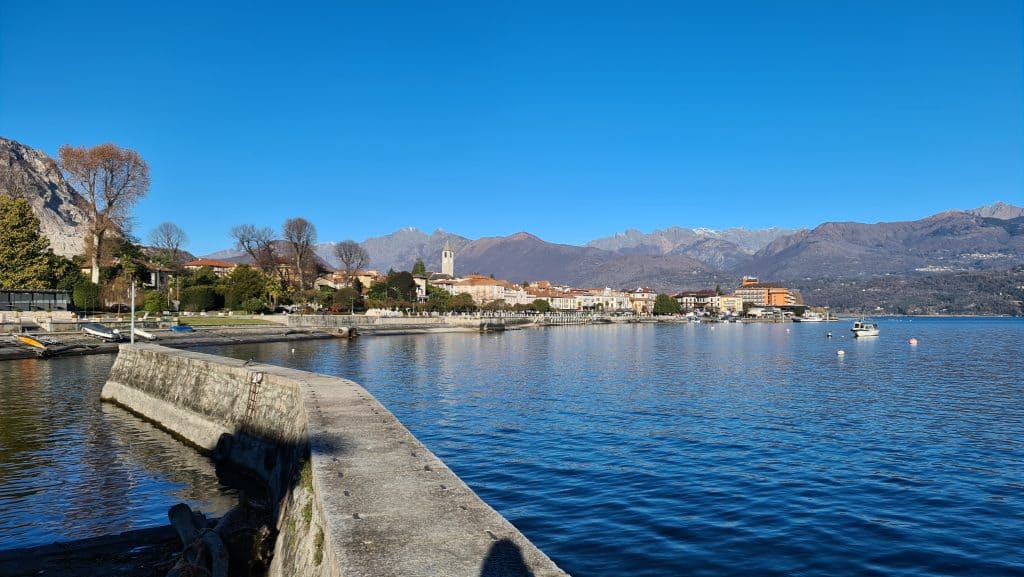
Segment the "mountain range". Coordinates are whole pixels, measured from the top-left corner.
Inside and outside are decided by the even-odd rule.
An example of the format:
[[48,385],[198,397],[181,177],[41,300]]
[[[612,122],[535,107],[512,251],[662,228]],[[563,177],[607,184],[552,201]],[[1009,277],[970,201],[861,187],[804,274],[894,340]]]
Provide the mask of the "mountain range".
[[[912,277],[938,273],[962,273],[1007,270],[1024,265],[1024,208],[1001,202],[973,209],[945,211],[916,221],[875,223],[827,222],[807,230],[733,228],[725,230],[671,227],[646,233],[633,229],[590,241],[583,246],[549,243],[525,231],[508,236],[471,239],[439,229],[429,234],[410,227],[383,236],[366,239],[362,244],[371,256],[370,268],[408,270],[419,257],[431,271],[439,269],[441,249],[447,241],[454,248],[456,274],[478,273],[516,281],[541,279],[584,287],[626,287],[644,285],[663,291],[731,284],[748,273],[769,280],[805,284],[811,279],[867,279],[894,275]],[[41,227],[56,253],[67,256],[82,253],[86,228],[85,201],[65,182],[55,161],[43,153],[9,139],[0,138],[0,193],[26,198],[41,221]],[[317,245],[317,253],[327,265],[337,266],[333,242]],[[229,260],[245,260],[244,254],[228,249],[207,256]]]
[[[725,231],[673,227],[648,233],[633,230],[594,240],[583,246],[549,243],[525,231],[505,237],[489,237],[472,240],[439,230],[429,235],[415,229],[403,229],[391,234],[366,240],[363,244],[370,254],[372,268],[407,270],[421,257],[431,270],[438,268],[441,248],[447,239],[455,249],[457,274],[478,273],[513,280],[542,279],[579,286],[614,286],[648,285],[661,291],[711,286],[720,281],[731,282],[746,274],[786,282],[814,278],[867,278],[885,275],[920,275],[929,273],[998,270],[1024,265],[1024,208],[1001,203],[970,210],[944,212],[916,221],[880,223],[827,222],[811,229],[793,231],[775,228],[762,230],[732,229]],[[329,264],[333,261],[329,245],[322,245],[321,254]]]

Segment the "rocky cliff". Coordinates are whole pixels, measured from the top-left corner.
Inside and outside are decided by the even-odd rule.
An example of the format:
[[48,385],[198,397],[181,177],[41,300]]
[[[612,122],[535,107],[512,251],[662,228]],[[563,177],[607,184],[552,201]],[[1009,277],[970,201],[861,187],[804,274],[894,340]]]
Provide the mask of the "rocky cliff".
[[51,247],[55,253],[69,257],[82,253],[85,242],[87,218],[83,208],[85,201],[64,179],[55,161],[44,153],[26,146],[16,141],[0,137],[0,194],[27,199],[40,222],[43,234],[49,239]]

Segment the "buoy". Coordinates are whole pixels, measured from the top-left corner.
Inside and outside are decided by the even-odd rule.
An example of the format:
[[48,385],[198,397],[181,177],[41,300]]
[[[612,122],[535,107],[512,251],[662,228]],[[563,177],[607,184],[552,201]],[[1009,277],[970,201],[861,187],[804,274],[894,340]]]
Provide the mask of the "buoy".
[[909,341],[909,344],[912,346],[917,346],[918,342],[918,340],[917,339],[912,337]]
[[295,348],[291,348],[291,353],[295,354],[293,353],[295,353]]
[[831,339],[832,337],[832,333],[830,332],[828,332],[826,336],[827,338]]
[[786,330],[787,333],[790,333],[790,329],[788,327]]
[[839,356],[843,356],[845,355],[845,351],[841,349],[837,351],[837,355]]

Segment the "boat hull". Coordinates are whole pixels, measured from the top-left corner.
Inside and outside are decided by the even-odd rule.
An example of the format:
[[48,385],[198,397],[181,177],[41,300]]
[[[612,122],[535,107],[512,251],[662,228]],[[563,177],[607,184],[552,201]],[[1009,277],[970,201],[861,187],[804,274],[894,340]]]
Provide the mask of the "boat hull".
[[105,341],[112,342],[117,342],[122,340],[121,334],[103,325],[96,323],[91,323],[82,326],[82,331],[85,333]]
[[24,335],[16,335],[16,339],[23,344],[44,351],[47,349],[47,345],[32,337]]
[[856,321],[850,330],[854,333],[854,337],[871,337],[879,335],[879,328],[873,323],[861,321]]

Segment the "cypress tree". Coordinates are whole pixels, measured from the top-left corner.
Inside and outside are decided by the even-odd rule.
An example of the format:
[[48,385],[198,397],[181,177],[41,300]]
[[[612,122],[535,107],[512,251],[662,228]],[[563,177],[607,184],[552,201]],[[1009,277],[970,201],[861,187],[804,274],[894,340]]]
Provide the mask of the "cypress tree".
[[50,257],[49,242],[40,232],[40,223],[26,200],[19,198],[15,199],[0,195],[0,289],[50,289],[49,274]]

